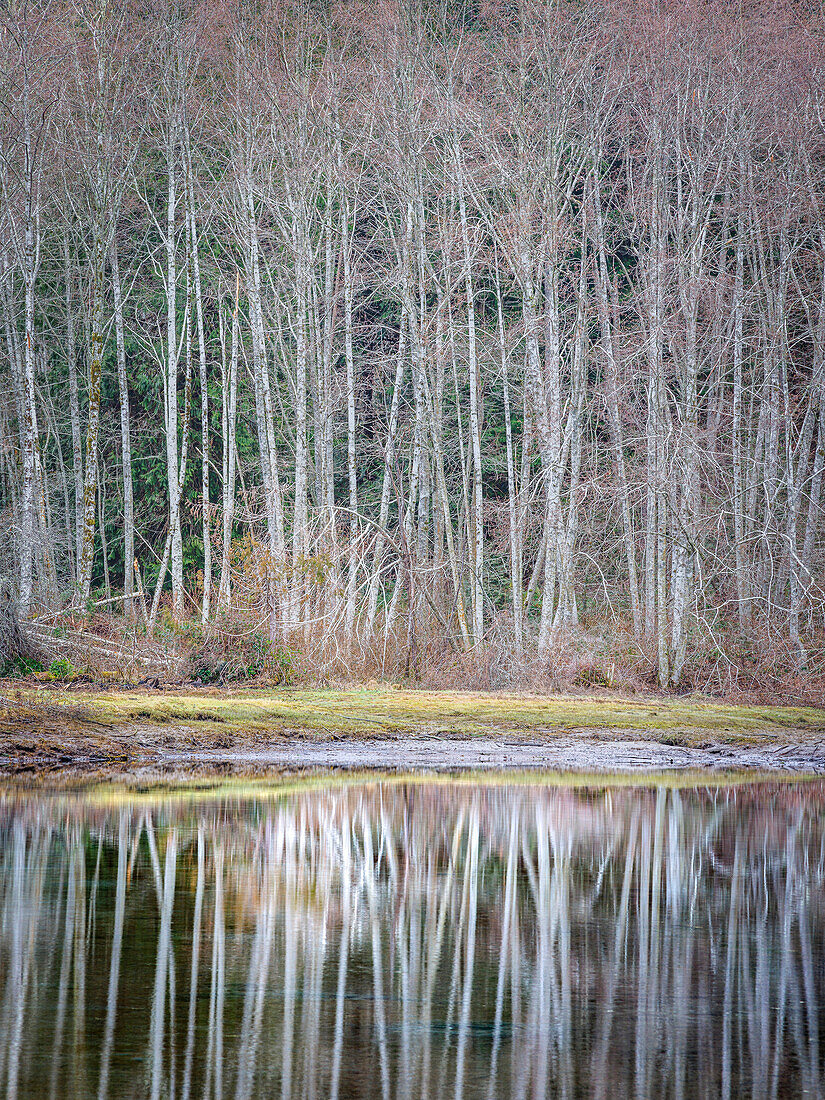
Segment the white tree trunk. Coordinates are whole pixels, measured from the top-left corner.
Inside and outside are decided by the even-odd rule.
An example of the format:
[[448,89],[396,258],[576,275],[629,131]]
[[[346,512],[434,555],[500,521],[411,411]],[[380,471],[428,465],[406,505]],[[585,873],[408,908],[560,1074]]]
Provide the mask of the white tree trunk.
[[473,472],[471,541],[471,603],[473,619],[473,634],[475,642],[481,642],[484,632],[484,585],[483,554],[484,550],[483,497],[481,448],[481,423],[479,404],[479,393],[480,383],[478,365],[475,317],[475,300],[472,275],[473,256],[470,245],[467,214],[464,193],[464,178],[460,151],[456,147],[455,156],[457,170],[458,196],[464,258],[464,278],[466,290],[468,332],[469,402],[470,410],[470,436]]
[[99,223],[95,227],[95,238],[93,244],[90,333],[89,340],[89,384],[85,463],[84,492],[83,537],[80,568],[80,596],[84,602],[89,600],[92,576],[95,534],[95,518],[98,481],[98,437],[104,342],[104,293],[103,284],[105,264],[105,253],[103,237],[103,225]]
[[124,505],[123,523],[124,539],[124,610],[131,617],[134,613],[133,595],[134,589],[134,505],[129,398],[125,351],[122,293],[118,257],[118,247],[116,237],[111,245],[111,257],[118,381],[120,408],[121,446]]
[[67,360],[69,388],[69,404],[72,439],[74,502],[75,574],[76,583],[80,578],[79,571],[82,551],[83,513],[83,457],[77,372],[77,358],[74,319],[74,310],[72,290],[74,275],[70,260],[69,237],[67,230],[63,237],[64,280],[65,285]]
[[166,140],[167,208],[165,241],[166,257],[166,300],[167,304],[166,335],[165,421],[166,435],[167,481],[168,488],[171,541],[170,546],[173,613],[178,617],[183,611],[183,554],[179,496],[183,488],[183,482],[179,475],[178,450],[178,368],[179,348],[177,334],[177,260],[176,219],[177,191],[176,184],[178,128],[175,120],[170,125]]
[[[219,608],[224,611],[228,609],[231,595],[231,573],[230,562],[232,529],[234,520],[235,500],[237,384],[239,337],[238,304],[240,275],[236,277],[235,299],[232,320],[229,371],[227,380],[225,366],[223,372],[223,437],[224,441],[223,470],[222,548],[218,603]],[[224,347],[223,323],[221,310],[221,346]],[[225,365],[225,352],[222,350],[222,361]]]

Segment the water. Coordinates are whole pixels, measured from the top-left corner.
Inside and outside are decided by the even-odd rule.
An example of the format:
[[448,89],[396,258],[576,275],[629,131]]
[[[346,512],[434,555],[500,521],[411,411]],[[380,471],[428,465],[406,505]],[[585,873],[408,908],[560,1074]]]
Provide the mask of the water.
[[671,1097],[819,1097],[825,1085],[825,783],[779,784],[688,790],[386,782],[213,794],[0,795],[0,1097],[17,1098],[338,1098]]

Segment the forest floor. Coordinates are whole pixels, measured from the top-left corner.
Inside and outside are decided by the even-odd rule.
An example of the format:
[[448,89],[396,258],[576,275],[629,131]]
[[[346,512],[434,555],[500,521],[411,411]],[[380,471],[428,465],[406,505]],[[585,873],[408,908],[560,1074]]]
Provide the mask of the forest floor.
[[142,770],[257,773],[267,769],[300,770],[319,768],[402,770],[516,769],[596,772],[689,769],[786,771],[825,775],[825,711],[806,707],[735,706],[696,697],[545,696],[437,691],[371,686],[341,690],[183,688],[116,690],[6,683],[0,686],[0,775],[115,772]]

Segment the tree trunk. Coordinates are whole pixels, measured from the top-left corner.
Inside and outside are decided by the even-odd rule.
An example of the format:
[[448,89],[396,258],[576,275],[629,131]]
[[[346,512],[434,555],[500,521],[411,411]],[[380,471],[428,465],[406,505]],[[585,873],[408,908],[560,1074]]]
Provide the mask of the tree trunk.
[[178,364],[179,350],[177,336],[176,206],[177,202],[176,171],[177,121],[171,123],[166,142],[167,200],[166,237],[166,288],[167,310],[166,385],[165,389],[167,482],[169,499],[171,572],[173,611],[176,617],[183,611],[183,553],[179,495],[183,488],[183,481],[179,476],[178,453]]
[[80,565],[82,553],[83,507],[83,458],[77,371],[73,297],[72,293],[73,273],[70,260],[69,235],[67,230],[63,237],[63,251],[66,315],[66,343],[69,389],[69,401],[72,441],[74,495],[75,579],[76,583],[80,581]]
[[[92,305],[89,347],[89,377],[88,414],[85,461],[83,531],[80,571],[80,596],[84,603],[90,598],[95,538],[95,521],[98,469],[97,453],[104,342],[103,324],[104,320],[104,297],[103,284],[105,264],[105,254],[103,236],[104,229],[101,220],[95,228],[95,237],[93,245],[92,280]],[[99,211],[101,219],[104,211]]]
[[133,564],[135,556],[134,547],[134,504],[129,397],[125,353],[122,294],[119,268],[117,240],[113,239],[111,250],[111,256],[118,380],[120,413],[122,469],[124,500],[123,526],[124,537],[124,612],[130,617],[134,617],[134,575]]

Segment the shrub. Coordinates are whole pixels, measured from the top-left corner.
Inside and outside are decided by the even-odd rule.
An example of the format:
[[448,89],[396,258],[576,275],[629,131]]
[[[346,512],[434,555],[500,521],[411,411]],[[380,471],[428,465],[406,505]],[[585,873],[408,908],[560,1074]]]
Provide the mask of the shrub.
[[18,656],[6,660],[0,667],[0,677],[7,677],[20,678],[29,676],[43,671],[43,666],[41,662],[35,658]]
[[280,686],[293,682],[297,665],[297,654],[287,646],[271,642],[266,636],[256,631],[239,637],[217,630],[212,636],[193,650],[190,656],[190,665],[192,678],[204,684],[237,682],[261,677]]
[[54,659],[47,670],[53,680],[64,680],[72,678],[77,673],[71,661],[66,657]]

